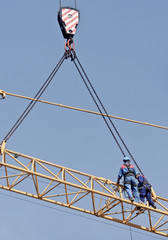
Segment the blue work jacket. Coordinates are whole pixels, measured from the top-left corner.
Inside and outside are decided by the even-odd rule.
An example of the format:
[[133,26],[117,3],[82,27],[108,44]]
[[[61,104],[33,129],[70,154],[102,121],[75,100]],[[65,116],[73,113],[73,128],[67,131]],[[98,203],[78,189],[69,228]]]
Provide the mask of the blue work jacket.
[[123,164],[120,169],[119,171],[118,178],[119,179],[123,178],[121,177],[124,176],[124,178],[130,174],[128,173],[132,173],[132,176],[136,176],[136,172],[133,165],[131,164],[129,167],[129,168],[124,164]]
[[142,175],[140,175],[139,177],[138,175],[138,180],[139,184],[138,182],[138,187],[141,188],[144,186],[145,187],[151,187],[150,183],[148,182],[146,178]]

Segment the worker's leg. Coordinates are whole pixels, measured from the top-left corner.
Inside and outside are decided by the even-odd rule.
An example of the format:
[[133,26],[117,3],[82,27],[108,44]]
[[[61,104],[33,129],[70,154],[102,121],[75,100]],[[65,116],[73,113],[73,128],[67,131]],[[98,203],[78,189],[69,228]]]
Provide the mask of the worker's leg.
[[146,192],[146,188],[145,187],[142,187],[141,191],[140,189],[140,199],[144,204],[145,200]]
[[139,202],[139,192],[138,191],[136,179],[132,176],[131,177],[131,186],[132,192],[135,198],[135,201],[138,202]]
[[154,203],[151,197],[151,192],[149,191],[147,191],[146,196],[146,198],[149,203],[149,205],[150,205],[155,208],[156,208]]
[[135,201],[138,202],[139,202],[139,193],[136,185],[132,185],[132,191],[135,198]]
[[130,200],[133,200],[133,197],[131,188],[131,184],[127,183],[124,184],[125,188],[125,189],[127,193]]

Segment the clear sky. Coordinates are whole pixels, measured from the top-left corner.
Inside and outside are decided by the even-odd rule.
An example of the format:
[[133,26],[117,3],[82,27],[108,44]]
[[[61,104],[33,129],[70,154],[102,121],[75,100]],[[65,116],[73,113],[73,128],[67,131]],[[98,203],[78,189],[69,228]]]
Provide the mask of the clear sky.
[[[162,0],[82,0],[77,0],[77,7],[80,11],[81,18],[75,37],[75,49],[82,64],[109,114],[164,126],[168,126],[168,113],[167,109],[168,97],[168,69],[167,65],[168,51],[168,0]],[[7,143],[6,148],[64,166],[84,172],[116,181],[118,173],[123,157],[110,133],[101,117],[55,107],[38,103],[19,128]],[[0,48],[0,89],[13,93],[33,97],[42,85],[64,53],[64,40],[57,21],[57,13],[59,9],[59,0],[8,0],[4,1],[0,0],[0,27],[1,31]],[[67,239],[94,239],[99,240],[108,238],[121,239],[130,239],[130,233],[128,228],[113,222],[108,222],[61,207],[52,205],[0,190],[1,214],[1,224],[0,239],[7,240],[22,239],[26,240]],[[158,195],[168,198],[167,183],[168,156],[167,151],[168,131],[118,120],[113,120],[119,132],[145,175],[149,179]],[[41,99],[63,104],[98,111],[97,110],[78,73],[70,60],[66,60]],[[0,139],[2,140],[29,103],[29,101],[7,96],[5,100],[0,101],[1,117]],[[134,229],[133,233],[133,239],[140,240],[145,238],[141,231]],[[74,6],[74,1],[62,0],[63,5]],[[148,239],[157,239],[155,235],[149,234]]]

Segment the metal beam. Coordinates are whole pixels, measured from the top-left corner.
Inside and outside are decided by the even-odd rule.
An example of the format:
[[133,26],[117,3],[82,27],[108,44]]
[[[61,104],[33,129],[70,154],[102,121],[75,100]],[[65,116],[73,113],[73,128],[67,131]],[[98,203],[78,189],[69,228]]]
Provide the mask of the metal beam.
[[[2,159],[0,162],[2,173],[0,178],[1,182],[0,188],[48,202],[73,209],[81,212],[86,213],[112,221],[127,225],[135,228],[168,237],[168,199],[157,196],[152,189],[152,196],[157,206],[157,210],[144,204],[133,202],[133,203],[128,199],[124,198],[123,189],[123,185],[118,185],[110,180],[68,168],[52,163],[32,157],[6,149],[3,149]],[[143,214],[137,210],[137,207],[141,207],[144,213]],[[164,225],[164,229],[160,228]],[[18,159],[14,156],[19,156]]]

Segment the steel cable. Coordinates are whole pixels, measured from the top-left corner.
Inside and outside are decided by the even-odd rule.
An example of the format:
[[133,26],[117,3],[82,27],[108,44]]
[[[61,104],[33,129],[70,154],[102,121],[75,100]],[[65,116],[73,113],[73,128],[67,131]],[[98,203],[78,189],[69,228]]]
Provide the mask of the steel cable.
[[[103,104],[95,90],[88,77],[77,56],[75,52],[75,59],[77,59],[77,61],[80,67],[88,82],[92,90],[101,106],[110,122],[117,134],[122,143],[127,151],[129,155],[132,159],[138,169],[142,175],[143,175],[143,174],[140,168],[136,162],[133,156],[126,145],[118,131],[113,122],[109,116]],[[114,138],[122,153],[124,157],[126,156],[119,143],[118,140],[116,141],[116,137],[114,137],[114,134],[112,134]],[[90,88],[88,87],[87,87],[88,89]],[[112,132],[112,130],[109,131]],[[91,92],[90,90],[89,92]],[[98,105],[97,103],[96,105]],[[110,127],[109,129],[111,129]],[[86,86],[86,83],[85,84]]]
[[73,61],[82,79],[90,94],[98,109],[101,114],[101,115],[103,118],[107,126],[115,140],[123,155],[125,156],[125,154],[119,143],[114,134],[111,128],[102,112],[91,91],[88,86],[88,85],[85,80],[82,74],[75,61],[75,58],[74,61]]
[[[32,109],[35,105],[38,102],[33,100],[29,103],[29,104],[25,110],[16,122],[8,133],[5,137],[2,142],[4,141],[7,142],[12,135],[20,125]],[[65,54],[64,54],[54,69],[40,89],[37,93],[34,98],[38,100],[44,92],[48,86],[51,82],[53,78],[61,66],[66,57]]]

